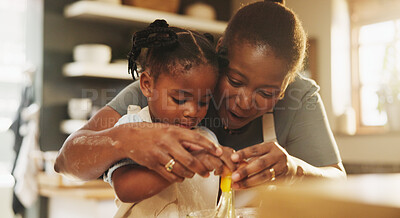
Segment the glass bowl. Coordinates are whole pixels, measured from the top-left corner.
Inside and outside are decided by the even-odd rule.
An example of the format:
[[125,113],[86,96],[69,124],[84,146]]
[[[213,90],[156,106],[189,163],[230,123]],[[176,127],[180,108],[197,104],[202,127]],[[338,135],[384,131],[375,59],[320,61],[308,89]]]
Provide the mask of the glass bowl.
[[[257,208],[250,207],[252,208],[238,208],[235,210],[235,214],[237,218],[256,218],[257,216]],[[208,209],[204,210],[196,211],[190,213],[185,217],[189,218],[213,218],[215,210],[213,209]]]

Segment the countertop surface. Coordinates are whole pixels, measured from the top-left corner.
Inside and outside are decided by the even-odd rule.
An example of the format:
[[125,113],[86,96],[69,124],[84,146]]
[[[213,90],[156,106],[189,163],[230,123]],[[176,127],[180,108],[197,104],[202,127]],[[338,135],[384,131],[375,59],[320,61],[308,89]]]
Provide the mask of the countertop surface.
[[356,217],[400,217],[400,174],[364,174],[362,175],[351,175],[345,180],[310,179],[291,185],[287,185],[276,183],[275,186],[264,187],[259,194],[259,199],[262,203],[260,212],[271,217]]
[[39,194],[46,197],[68,197],[89,199],[102,200],[107,200],[115,198],[115,194],[113,190],[110,185],[101,180],[96,180],[85,182],[72,181],[65,178],[60,175],[54,174],[49,175],[43,172],[38,174]]

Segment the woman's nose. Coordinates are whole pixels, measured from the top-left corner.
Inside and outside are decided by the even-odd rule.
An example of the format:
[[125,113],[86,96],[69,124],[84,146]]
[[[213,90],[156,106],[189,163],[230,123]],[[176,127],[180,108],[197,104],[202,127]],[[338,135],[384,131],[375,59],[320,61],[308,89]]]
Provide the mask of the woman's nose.
[[252,106],[252,96],[251,92],[247,91],[244,89],[240,89],[237,95],[236,94],[235,103],[241,110],[249,110]]

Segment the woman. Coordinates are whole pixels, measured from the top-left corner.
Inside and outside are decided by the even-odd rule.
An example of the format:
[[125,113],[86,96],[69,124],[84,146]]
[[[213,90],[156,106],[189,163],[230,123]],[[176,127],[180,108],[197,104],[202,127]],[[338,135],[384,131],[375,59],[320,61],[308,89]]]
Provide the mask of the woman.
[[[312,81],[303,78],[295,73],[300,70],[306,48],[306,36],[300,22],[292,11],[280,3],[270,1],[251,4],[239,10],[230,21],[224,35],[219,41],[217,51],[230,62],[222,70],[223,74],[219,80],[214,100],[203,123],[215,132],[221,145],[233,147],[237,152],[231,155],[232,162],[239,162],[251,158],[247,166],[239,168],[232,175],[234,188],[247,188],[280,178],[293,178],[307,176],[337,177],[344,178],[345,174],[334,138],[329,127],[323,105],[318,92],[318,86]],[[197,149],[202,146],[216,156],[220,155],[221,151],[215,149],[209,141],[197,134],[185,129],[164,124],[135,124],[112,127],[125,112],[128,105],[133,104],[146,105],[145,99],[140,93],[138,85],[133,83],[102,109],[81,129],[70,136],[64,144],[56,161],[55,169],[59,172],[87,180],[97,178],[114,163],[125,158],[129,158],[141,165],[154,170],[169,181],[176,181],[192,176],[192,172],[204,175],[208,173],[203,164],[189,153],[186,149]],[[273,113],[274,117],[277,142],[263,142],[261,116],[267,113]],[[169,154],[178,164],[171,173],[157,166],[166,164],[164,156]],[[216,158],[210,154],[210,161],[217,164]]]

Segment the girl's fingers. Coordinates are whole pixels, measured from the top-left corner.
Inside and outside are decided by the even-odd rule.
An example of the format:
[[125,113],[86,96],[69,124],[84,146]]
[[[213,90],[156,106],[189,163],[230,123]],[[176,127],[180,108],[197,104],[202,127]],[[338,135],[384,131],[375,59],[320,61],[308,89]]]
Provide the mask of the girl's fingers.
[[223,163],[220,158],[214,156],[207,153],[202,153],[199,158],[200,160],[206,167],[210,172],[215,170],[216,171],[221,171],[223,167]]
[[198,151],[192,152],[193,155],[202,162],[202,163],[210,172],[213,171],[214,171],[214,175],[221,175],[223,171],[224,167],[224,163],[221,157],[216,157],[203,150],[204,151]]
[[[199,146],[204,149],[208,151],[210,153],[214,155],[219,156],[222,154],[222,149],[217,146],[212,142],[205,137],[198,133],[190,130],[178,127],[173,127],[171,131],[172,135],[180,142],[181,142],[183,146],[185,145],[190,146],[187,148],[192,149],[194,149],[199,150],[197,146]],[[183,143],[185,142],[186,144]]]
[[203,150],[204,148],[196,144],[190,142],[184,141],[181,143],[184,148],[189,151],[196,151]]
[[220,158],[229,169],[232,173],[233,172],[235,171],[237,167],[236,163],[235,163],[231,160],[231,156],[234,152],[235,154],[235,150],[232,149],[232,148],[221,146],[223,148],[224,152],[224,154],[220,156]]
[[239,161],[245,160],[249,158],[260,156],[269,152],[274,144],[274,142],[269,142],[265,143],[262,143],[251,146],[240,150],[234,153],[231,157],[232,161],[237,162],[241,162]]

